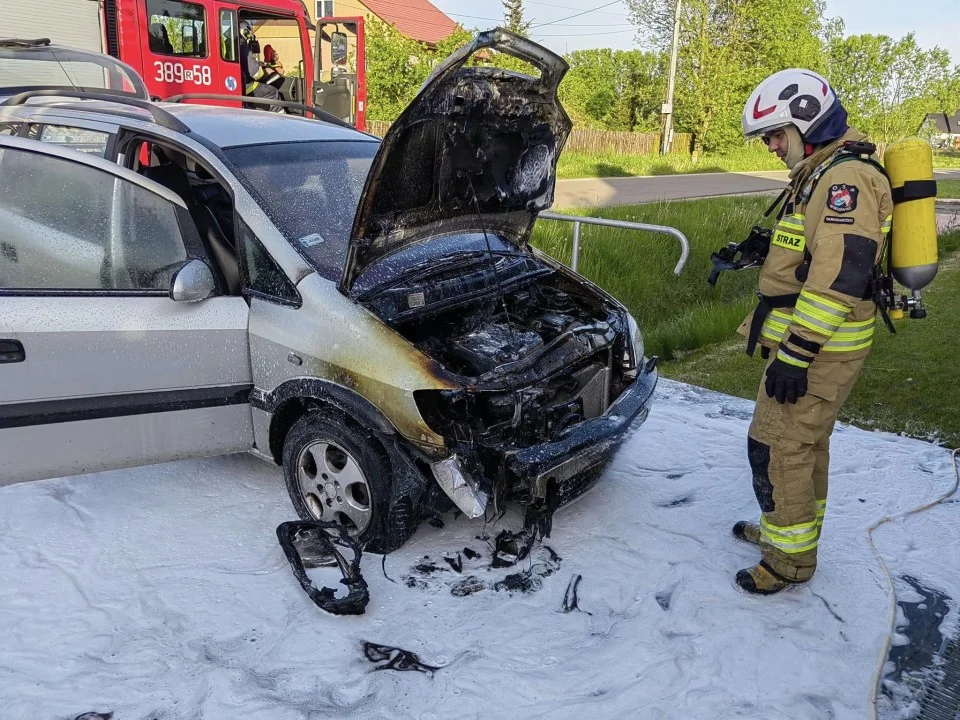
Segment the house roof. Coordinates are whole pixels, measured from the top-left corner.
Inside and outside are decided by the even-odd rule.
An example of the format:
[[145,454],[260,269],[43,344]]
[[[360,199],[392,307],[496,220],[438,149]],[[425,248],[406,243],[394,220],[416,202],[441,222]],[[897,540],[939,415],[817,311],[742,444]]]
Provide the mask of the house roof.
[[960,134],[960,109],[951,116],[944,113],[930,113],[925,117],[924,124],[932,122],[940,133],[947,134]]
[[395,26],[403,35],[427,44],[434,45],[452,34],[458,24],[427,0],[405,0],[401,3],[396,0],[361,0],[370,11],[384,21]]

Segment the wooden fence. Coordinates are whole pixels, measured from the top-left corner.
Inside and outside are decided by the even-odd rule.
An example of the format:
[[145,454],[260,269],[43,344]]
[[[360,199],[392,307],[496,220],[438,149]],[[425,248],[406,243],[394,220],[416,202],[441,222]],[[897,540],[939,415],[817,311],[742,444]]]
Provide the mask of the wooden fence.
[[[642,133],[615,131],[573,130],[566,144],[564,152],[580,152],[594,154],[611,153],[628,155],[658,154],[660,146],[660,133]],[[688,155],[691,153],[693,136],[688,133],[675,133],[671,153]],[[371,120],[367,122],[367,131],[382,138],[390,125],[389,121]]]

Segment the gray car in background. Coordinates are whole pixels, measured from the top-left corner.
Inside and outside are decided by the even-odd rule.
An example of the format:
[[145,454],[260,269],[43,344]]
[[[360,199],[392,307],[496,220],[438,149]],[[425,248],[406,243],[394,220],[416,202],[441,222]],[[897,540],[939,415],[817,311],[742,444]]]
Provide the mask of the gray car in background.
[[[20,97],[0,110],[0,484],[247,450],[282,467],[292,501],[301,517],[340,521],[370,549],[386,553],[405,542],[421,519],[456,507],[472,518],[513,500],[526,507],[526,523],[543,531],[555,509],[588,489],[629,429],[645,420],[657,377],[635,321],[613,297],[527,244],[537,215],[552,204],[556,161],[571,127],[555,93],[567,66],[560,58],[530,42],[499,30],[485,33],[440,65],[382,142],[345,126],[291,116],[208,106],[100,99]],[[488,47],[512,54],[536,66],[539,78],[466,63],[472,54]]]

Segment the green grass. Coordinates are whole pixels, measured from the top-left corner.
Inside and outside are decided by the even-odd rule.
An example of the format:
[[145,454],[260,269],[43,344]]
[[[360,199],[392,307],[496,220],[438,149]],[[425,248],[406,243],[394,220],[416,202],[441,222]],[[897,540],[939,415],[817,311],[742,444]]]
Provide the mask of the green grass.
[[725,154],[704,155],[697,160],[682,154],[662,156],[656,154],[642,155],[621,155],[613,153],[596,154],[568,151],[561,154],[557,172],[559,178],[650,176],[673,174],[770,170],[785,170],[783,163],[761,146],[746,146],[737,151]]
[[[679,245],[673,237],[588,226],[582,226],[580,272],[624,302],[641,324],[648,355],[659,355],[664,376],[750,399],[755,398],[762,366],[759,354],[751,359],[744,354],[745,340],[734,331],[755,304],[756,270],[723,273],[715,290],[705,283],[711,269],[709,254],[728,241],[740,241],[771,200],[766,195],[673,202],[603,209],[590,213],[602,217],[676,226],[686,234],[691,244],[690,260],[679,278],[671,274],[679,254]],[[881,326],[861,379],[840,416],[845,422],[960,446],[960,384],[956,380],[956,358],[960,357],[960,334],[955,329],[960,310],[960,229],[940,237],[941,269],[936,279],[923,293],[929,316],[923,320],[897,320],[897,335],[891,336]],[[534,245],[569,264],[571,248],[570,224],[540,220],[534,232]]]
[[[661,156],[657,154],[627,155],[612,153],[597,154],[568,151],[561,154],[557,170],[557,177],[562,179],[573,178],[623,177],[716,172],[740,172],[786,170],[785,166],[763,146],[747,145],[735,151],[721,154],[707,154],[694,161],[690,156],[680,154]],[[960,168],[960,151],[942,150],[934,153],[934,168]]]
[[[690,242],[690,258],[679,279],[672,272],[680,253],[679,243],[672,236],[589,226],[582,226],[579,271],[622,301],[642,324],[648,354],[670,359],[679,353],[728,338],[753,305],[756,272],[725,273],[713,290],[706,282],[712,268],[710,254],[729,242],[741,242],[774,198],[763,196],[734,198],[722,198],[609,208],[587,213],[600,217],[673,226],[682,230]],[[534,230],[533,245],[569,264],[572,244],[572,229],[569,223],[541,220]]]
[[[904,319],[894,322],[898,334],[892,335],[879,326],[874,346],[857,386],[841,412],[840,419],[864,428],[888,431],[940,442],[949,447],[960,447],[960,384],[956,380],[956,358],[960,356],[960,333],[956,333],[956,320],[960,307],[960,230],[941,236],[942,265],[937,278],[923,293],[929,316],[924,319]],[[664,376],[750,399],[756,398],[762,365],[759,354],[753,360],[744,354],[744,340],[738,337],[693,351],[684,357],[661,365]]]
[[960,168],[960,150],[939,150],[934,152],[934,167],[939,168]]
[[939,180],[937,183],[937,197],[941,199],[960,199],[960,180]]

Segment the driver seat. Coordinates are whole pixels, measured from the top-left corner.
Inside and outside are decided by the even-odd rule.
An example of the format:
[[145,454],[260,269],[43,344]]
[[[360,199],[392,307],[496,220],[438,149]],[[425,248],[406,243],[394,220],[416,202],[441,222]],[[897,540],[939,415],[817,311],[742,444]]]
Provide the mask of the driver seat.
[[214,273],[220,276],[224,288],[230,295],[239,295],[242,287],[239,265],[235,247],[229,241],[214,214],[206,205],[197,203],[193,197],[188,176],[184,169],[169,160],[159,147],[153,150],[162,164],[144,169],[143,175],[176,193],[186,204],[204,245],[214,260]]

